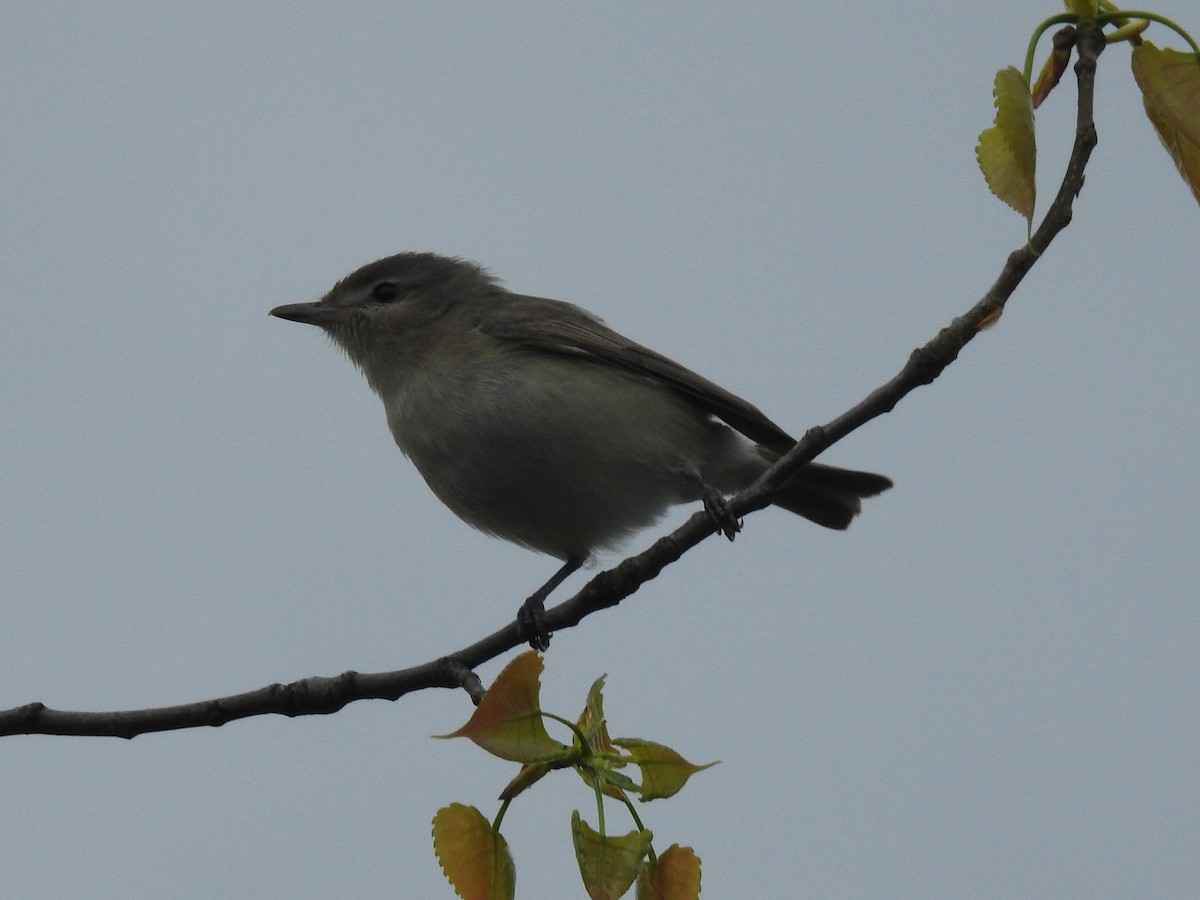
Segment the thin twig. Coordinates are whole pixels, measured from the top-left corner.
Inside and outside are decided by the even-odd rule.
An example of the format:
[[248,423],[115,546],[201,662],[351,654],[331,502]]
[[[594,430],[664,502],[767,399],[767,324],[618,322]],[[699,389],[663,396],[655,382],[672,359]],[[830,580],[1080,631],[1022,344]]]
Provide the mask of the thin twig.
[[[408,669],[372,674],[347,672],[335,677],[312,677],[284,685],[274,684],[251,692],[177,706],[129,711],[92,713],[54,710],[36,702],[0,712],[0,735],[42,734],[132,737],[145,733],[203,726],[216,727],[241,718],[266,714],[292,716],[330,714],[353,702],[366,699],[395,700],[408,693],[429,688],[464,688],[476,703],[483,687],[472,669],[524,643],[514,622],[458,652]],[[863,401],[826,424],[811,429],[760,481],[730,500],[733,512],[740,517],[769,505],[772,496],[798,469],[836,442],[869,421],[892,410],[909,392],[936,379],[985,325],[995,321],[1021,280],[1053,240],[1071,221],[1073,201],[1083,187],[1085,166],[1097,140],[1093,119],[1093,94],[1097,59],[1105,44],[1100,28],[1081,24],[1077,45],[1078,112],[1074,147],[1059,191],[1028,245],[1011,253],[994,284],[978,302],[913,353],[896,376],[870,393]],[[616,605],[688,550],[714,534],[709,516],[699,512],[671,534],[656,541],[648,549],[595,576],[578,594],[547,611],[544,622],[551,632],[573,626],[590,614]]]

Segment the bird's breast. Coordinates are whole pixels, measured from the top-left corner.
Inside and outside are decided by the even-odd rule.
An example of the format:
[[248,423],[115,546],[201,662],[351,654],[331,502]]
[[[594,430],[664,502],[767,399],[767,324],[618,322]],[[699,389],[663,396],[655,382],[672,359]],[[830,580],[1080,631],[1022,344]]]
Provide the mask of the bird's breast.
[[654,521],[666,506],[699,495],[694,466],[703,450],[708,418],[660,386],[648,380],[581,359],[544,354],[516,353],[457,372],[431,372],[409,378],[383,398],[390,427],[400,449],[411,459],[435,493],[452,511],[477,528],[561,558],[589,554]]

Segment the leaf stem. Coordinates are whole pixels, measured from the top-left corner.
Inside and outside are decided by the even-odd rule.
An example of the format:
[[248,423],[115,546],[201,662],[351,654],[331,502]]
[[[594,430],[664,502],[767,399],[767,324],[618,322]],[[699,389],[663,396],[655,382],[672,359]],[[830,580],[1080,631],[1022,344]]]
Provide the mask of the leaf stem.
[[491,826],[493,833],[498,833],[505,814],[511,802],[511,798],[503,800],[500,808],[495,819],[493,821]]
[[539,714],[543,717],[560,723],[569,728],[574,734],[579,743],[583,755],[590,755],[592,751],[590,744],[582,731],[577,724],[553,713],[542,710],[539,710]]
[[1055,25],[1064,24],[1073,24],[1078,22],[1079,17],[1072,13],[1062,13],[1043,21],[1034,32],[1029,42],[1023,70],[1023,74],[1027,85],[1032,83],[1032,68],[1037,46],[1043,34]]
[[599,778],[593,778],[592,783],[595,795],[597,809],[598,823],[598,830],[602,837],[606,835],[603,799],[603,795],[601,790]]

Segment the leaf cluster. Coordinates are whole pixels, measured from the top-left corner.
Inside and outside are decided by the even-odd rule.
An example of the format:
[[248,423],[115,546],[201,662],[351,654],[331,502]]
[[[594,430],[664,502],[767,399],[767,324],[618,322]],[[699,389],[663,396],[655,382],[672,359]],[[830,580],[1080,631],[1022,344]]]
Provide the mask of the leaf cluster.
[[[691,775],[709,766],[692,764],[670,747],[640,738],[611,738],[603,709],[603,675],[591,685],[582,712],[574,722],[541,709],[539,697],[543,658],[530,650],[512,659],[485,694],[467,724],[441,738],[466,737],[494,756],[522,764],[519,772],[500,793],[501,808],[491,824],[476,807],[453,803],[439,810],[433,820],[434,849],[445,875],[463,900],[498,900],[515,896],[515,868],[500,826],[509,803],[546,775],[557,769],[573,769],[591,789],[595,799],[599,828],[592,829],[575,810],[570,823],[577,864],[589,897],[599,900],[622,897],[636,881],[638,900],[685,900],[698,897],[700,889],[700,860],[690,848],[673,845],[659,856],[652,847],[653,834],[643,824],[629,795],[635,793],[642,802],[672,796],[684,787]],[[636,828],[623,835],[609,835],[606,830],[604,796],[623,804]],[[567,727],[573,736],[570,745],[553,739],[544,726],[547,719]],[[632,766],[640,772],[638,781],[625,772]]]
[[[991,191],[1025,218],[1032,229],[1035,200],[1036,143],[1034,132],[1034,112],[1057,85],[1067,66],[1082,28],[1104,28],[1106,43],[1128,42],[1133,45],[1130,68],[1142,93],[1145,110],[1159,137],[1195,197],[1200,201],[1200,48],[1186,31],[1171,21],[1152,12],[1124,12],[1105,0],[1066,0],[1068,12],[1044,21],[1035,31],[1029,45],[1023,72],[1011,66],[996,73],[993,92],[996,109],[994,125],[981,133],[975,154]],[[1159,48],[1140,37],[1154,21],[1176,31],[1193,48],[1191,53]],[[1030,87],[1032,64],[1037,43],[1050,26],[1065,25],[1052,38],[1052,48],[1035,83]]]

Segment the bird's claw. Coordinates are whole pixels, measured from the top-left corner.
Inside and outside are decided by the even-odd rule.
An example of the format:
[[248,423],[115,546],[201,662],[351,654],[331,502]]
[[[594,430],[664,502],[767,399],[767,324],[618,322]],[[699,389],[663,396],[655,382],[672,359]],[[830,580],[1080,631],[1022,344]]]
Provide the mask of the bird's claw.
[[544,618],[544,598],[537,593],[527,599],[520,607],[517,614],[517,622],[520,636],[528,639],[529,647],[540,652],[548,649],[551,635],[545,625]]
[[705,511],[713,522],[718,533],[722,534],[732,542],[742,527],[741,521],[735,517],[727,499],[720,491],[715,488],[706,486],[702,494],[702,500]]

